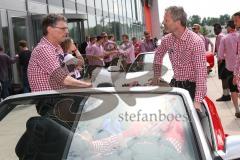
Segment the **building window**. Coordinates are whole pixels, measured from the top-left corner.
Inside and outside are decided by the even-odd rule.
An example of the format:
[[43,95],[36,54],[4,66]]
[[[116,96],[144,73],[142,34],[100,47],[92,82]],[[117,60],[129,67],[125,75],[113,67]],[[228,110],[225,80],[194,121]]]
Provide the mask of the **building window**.
[[109,8],[109,14],[114,14],[113,3],[114,3],[113,0],[108,0]]
[[115,19],[117,22],[119,18],[118,19],[119,13],[119,9],[117,0],[113,0],[113,7]]
[[[64,7],[68,9],[64,9],[66,10],[64,11],[67,13],[76,13],[76,11],[75,0],[64,0]],[[68,10],[68,12],[66,11]]]
[[117,0],[118,12],[119,16],[120,16],[124,15],[122,13],[122,5],[121,0]]
[[77,3],[80,4],[86,5],[86,1],[84,0],[77,0]]
[[86,9],[86,5],[81,4],[77,3],[77,12],[80,13],[86,13],[87,12]]
[[98,17],[97,15],[96,19],[97,17],[97,23],[96,27],[97,35],[100,35],[103,30],[104,22],[104,17],[100,16],[102,17]]
[[88,17],[88,24],[89,28],[88,29],[89,35],[97,36],[95,35],[97,34],[96,27],[96,19],[95,15],[93,15],[89,14]]
[[136,21],[136,7],[135,0],[132,0],[131,2],[132,12],[132,16],[134,21]]
[[52,5],[57,6],[63,7],[62,0],[48,0],[48,4]]
[[[87,1],[87,6],[95,8],[94,1],[95,0],[87,0],[86,3]],[[99,0],[97,0],[97,1],[98,1]]]
[[46,3],[46,0],[30,0],[33,1],[42,3]]
[[9,40],[9,35],[8,24],[6,11],[2,10],[0,10],[1,20],[2,28],[3,47],[5,50],[5,54],[6,52],[9,56],[10,55],[10,51]]
[[108,0],[102,0],[102,5],[103,11],[108,13]]
[[129,18],[132,18],[132,12],[131,1],[127,0],[126,1],[127,17]]

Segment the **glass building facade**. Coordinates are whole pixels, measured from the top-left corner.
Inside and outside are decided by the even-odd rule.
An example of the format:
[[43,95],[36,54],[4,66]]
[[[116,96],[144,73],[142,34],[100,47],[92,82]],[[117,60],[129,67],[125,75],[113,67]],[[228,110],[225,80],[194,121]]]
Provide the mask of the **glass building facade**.
[[[86,35],[97,35],[104,31],[115,35],[117,41],[120,41],[122,34],[128,34],[130,38],[134,36],[141,38],[144,30],[142,8],[141,0],[0,0],[0,45],[4,47],[5,52],[11,56],[13,56],[18,53],[18,49],[17,42],[20,40],[26,40],[30,49],[32,49],[39,41],[42,36],[41,21],[44,15],[51,13],[58,13],[63,14],[67,17],[70,36],[79,44],[83,42]],[[16,83],[20,81],[21,76],[17,65],[13,65],[13,70],[12,78]]]

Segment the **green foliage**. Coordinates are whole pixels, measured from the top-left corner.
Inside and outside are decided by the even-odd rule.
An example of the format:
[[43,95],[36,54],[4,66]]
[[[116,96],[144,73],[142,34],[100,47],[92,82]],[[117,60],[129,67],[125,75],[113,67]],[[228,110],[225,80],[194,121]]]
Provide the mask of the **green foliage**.
[[225,25],[228,23],[226,22],[230,20],[230,15],[226,14],[223,15],[220,15],[218,18],[214,17],[204,17],[201,21],[201,17],[197,15],[190,16],[188,20],[188,25],[189,27],[194,26],[192,25],[196,23],[199,24],[203,26],[212,26],[216,23],[220,23],[221,25]]
[[190,16],[190,18],[188,20],[188,24],[189,26],[193,26],[193,24],[200,24],[201,22],[201,17],[197,15],[192,15],[194,16]]

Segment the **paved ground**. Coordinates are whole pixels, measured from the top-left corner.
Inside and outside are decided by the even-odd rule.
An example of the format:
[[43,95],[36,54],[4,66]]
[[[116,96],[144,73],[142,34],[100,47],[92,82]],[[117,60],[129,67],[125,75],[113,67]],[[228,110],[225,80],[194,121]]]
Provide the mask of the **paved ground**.
[[[216,67],[215,67],[212,73],[209,75],[207,85],[208,85],[208,89],[207,94],[215,104],[222,122],[224,128],[226,133],[231,134],[240,134],[240,119],[235,118],[234,113],[235,115],[235,111],[232,101],[224,102],[216,102],[215,100],[220,97],[222,96],[222,92],[221,81],[218,79],[217,74]],[[239,100],[239,105],[240,103],[240,98]]]

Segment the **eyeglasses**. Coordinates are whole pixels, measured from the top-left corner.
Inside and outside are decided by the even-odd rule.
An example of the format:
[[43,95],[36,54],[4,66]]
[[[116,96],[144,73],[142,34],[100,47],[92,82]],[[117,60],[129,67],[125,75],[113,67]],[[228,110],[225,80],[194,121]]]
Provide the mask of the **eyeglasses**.
[[196,30],[198,28],[192,28],[192,30]]
[[57,28],[63,30],[68,30],[68,27],[59,27],[56,26],[52,28]]

